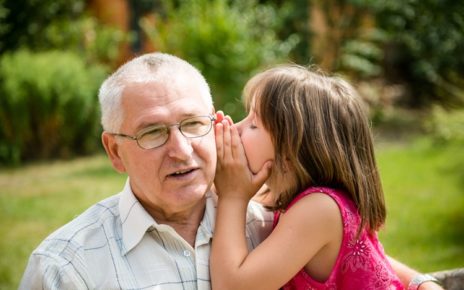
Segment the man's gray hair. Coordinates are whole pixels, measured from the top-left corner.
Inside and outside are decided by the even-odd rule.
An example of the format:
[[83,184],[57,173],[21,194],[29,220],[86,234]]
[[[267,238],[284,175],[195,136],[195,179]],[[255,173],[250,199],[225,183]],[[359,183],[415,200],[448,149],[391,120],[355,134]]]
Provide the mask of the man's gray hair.
[[124,117],[124,111],[121,102],[123,90],[128,84],[135,83],[141,83],[156,82],[179,87],[188,82],[194,81],[200,89],[202,95],[208,104],[213,108],[213,103],[210,89],[203,75],[193,66],[189,63],[175,56],[163,53],[149,53],[135,58],[124,64],[104,81],[99,90],[99,99],[101,110],[101,123],[104,130],[111,132],[118,132],[122,124]]

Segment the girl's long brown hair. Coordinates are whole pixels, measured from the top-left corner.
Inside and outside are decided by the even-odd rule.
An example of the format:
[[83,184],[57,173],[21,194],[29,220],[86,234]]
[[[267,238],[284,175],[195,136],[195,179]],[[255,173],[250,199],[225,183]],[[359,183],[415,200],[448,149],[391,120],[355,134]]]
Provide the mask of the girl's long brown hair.
[[247,84],[244,90],[245,104],[249,111],[253,104],[255,112],[262,121],[264,126],[270,133],[276,151],[274,172],[282,177],[289,171],[293,172],[294,186],[279,193],[273,210],[284,210],[296,194],[310,186],[325,186],[342,189],[348,193],[356,205],[361,217],[360,230],[365,227],[371,232],[379,229],[386,219],[386,210],[381,182],[375,160],[373,142],[368,119],[363,107],[362,101],[352,86],[340,78],[327,76],[313,70],[297,65],[286,65],[267,70],[253,77]]

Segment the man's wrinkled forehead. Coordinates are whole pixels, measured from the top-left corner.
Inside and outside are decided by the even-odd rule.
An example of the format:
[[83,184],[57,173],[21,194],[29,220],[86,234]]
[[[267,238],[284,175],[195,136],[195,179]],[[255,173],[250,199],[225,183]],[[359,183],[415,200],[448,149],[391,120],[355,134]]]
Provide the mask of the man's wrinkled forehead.
[[197,72],[185,71],[180,71],[179,73],[175,73],[168,71],[164,71],[160,70],[156,75],[149,76],[143,77],[145,78],[127,79],[126,82],[125,87],[129,86],[132,84],[143,84],[154,83],[160,85],[156,87],[161,91],[156,93],[161,96],[163,92],[180,92],[187,94],[194,92],[200,96],[211,109],[213,105],[212,98],[209,87],[205,80]]

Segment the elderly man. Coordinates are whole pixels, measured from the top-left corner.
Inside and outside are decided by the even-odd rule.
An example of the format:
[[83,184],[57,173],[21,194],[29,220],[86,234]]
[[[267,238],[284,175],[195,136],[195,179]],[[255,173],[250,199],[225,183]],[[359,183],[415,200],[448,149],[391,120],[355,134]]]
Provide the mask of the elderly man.
[[[137,57],[120,68],[103,83],[99,93],[103,127],[102,142],[115,170],[128,175],[126,185],[120,193],[98,203],[46,238],[32,254],[20,285],[21,289],[210,289],[209,260],[210,247],[215,215],[215,199],[210,190],[214,177],[216,162],[214,134],[212,128],[214,121],[214,109],[209,88],[203,76],[191,65],[176,57],[159,53],[154,53]],[[248,210],[247,235],[249,248],[253,248],[266,237],[270,229],[272,217],[259,204],[251,203]],[[399,263],[394,267],[407,283],[416,272]]]

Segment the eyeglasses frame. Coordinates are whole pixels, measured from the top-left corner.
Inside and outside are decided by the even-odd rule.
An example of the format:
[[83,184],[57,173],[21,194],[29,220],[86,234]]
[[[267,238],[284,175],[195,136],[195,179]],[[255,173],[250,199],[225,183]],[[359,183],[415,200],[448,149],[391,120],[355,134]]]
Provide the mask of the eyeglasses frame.
[[[139,138],[146,132],[137,133],[133,136],[127,134],[119,133],[107,132],[108,134],[119,137],[127,138],[136,142],[139,147],[144,150],[148,150],[158,148],[162,146],[167,142],[169,138],[170,130],[169,128],[176,126],[179,131],[184,137],[189,139],[202,137],[206,135],[210,132],[213,127],[214,122],[216,121],[216,117],[213,115],[200,115],[198,116],[194,116],[186,118],[177,123],[169,124],[164,124],[164,125],[168,130],[168,134],[167,132],[168,137],[163,143],[157,146],[149,148],[145,148],[140,145],[139,140]],[[180,128],[181,123],[185,121],[197,117],[207,117],[209,118],[211,122],[209,130],[204,134],[199,136],[192,136],[194,137],[186,136],[184,133]]]

